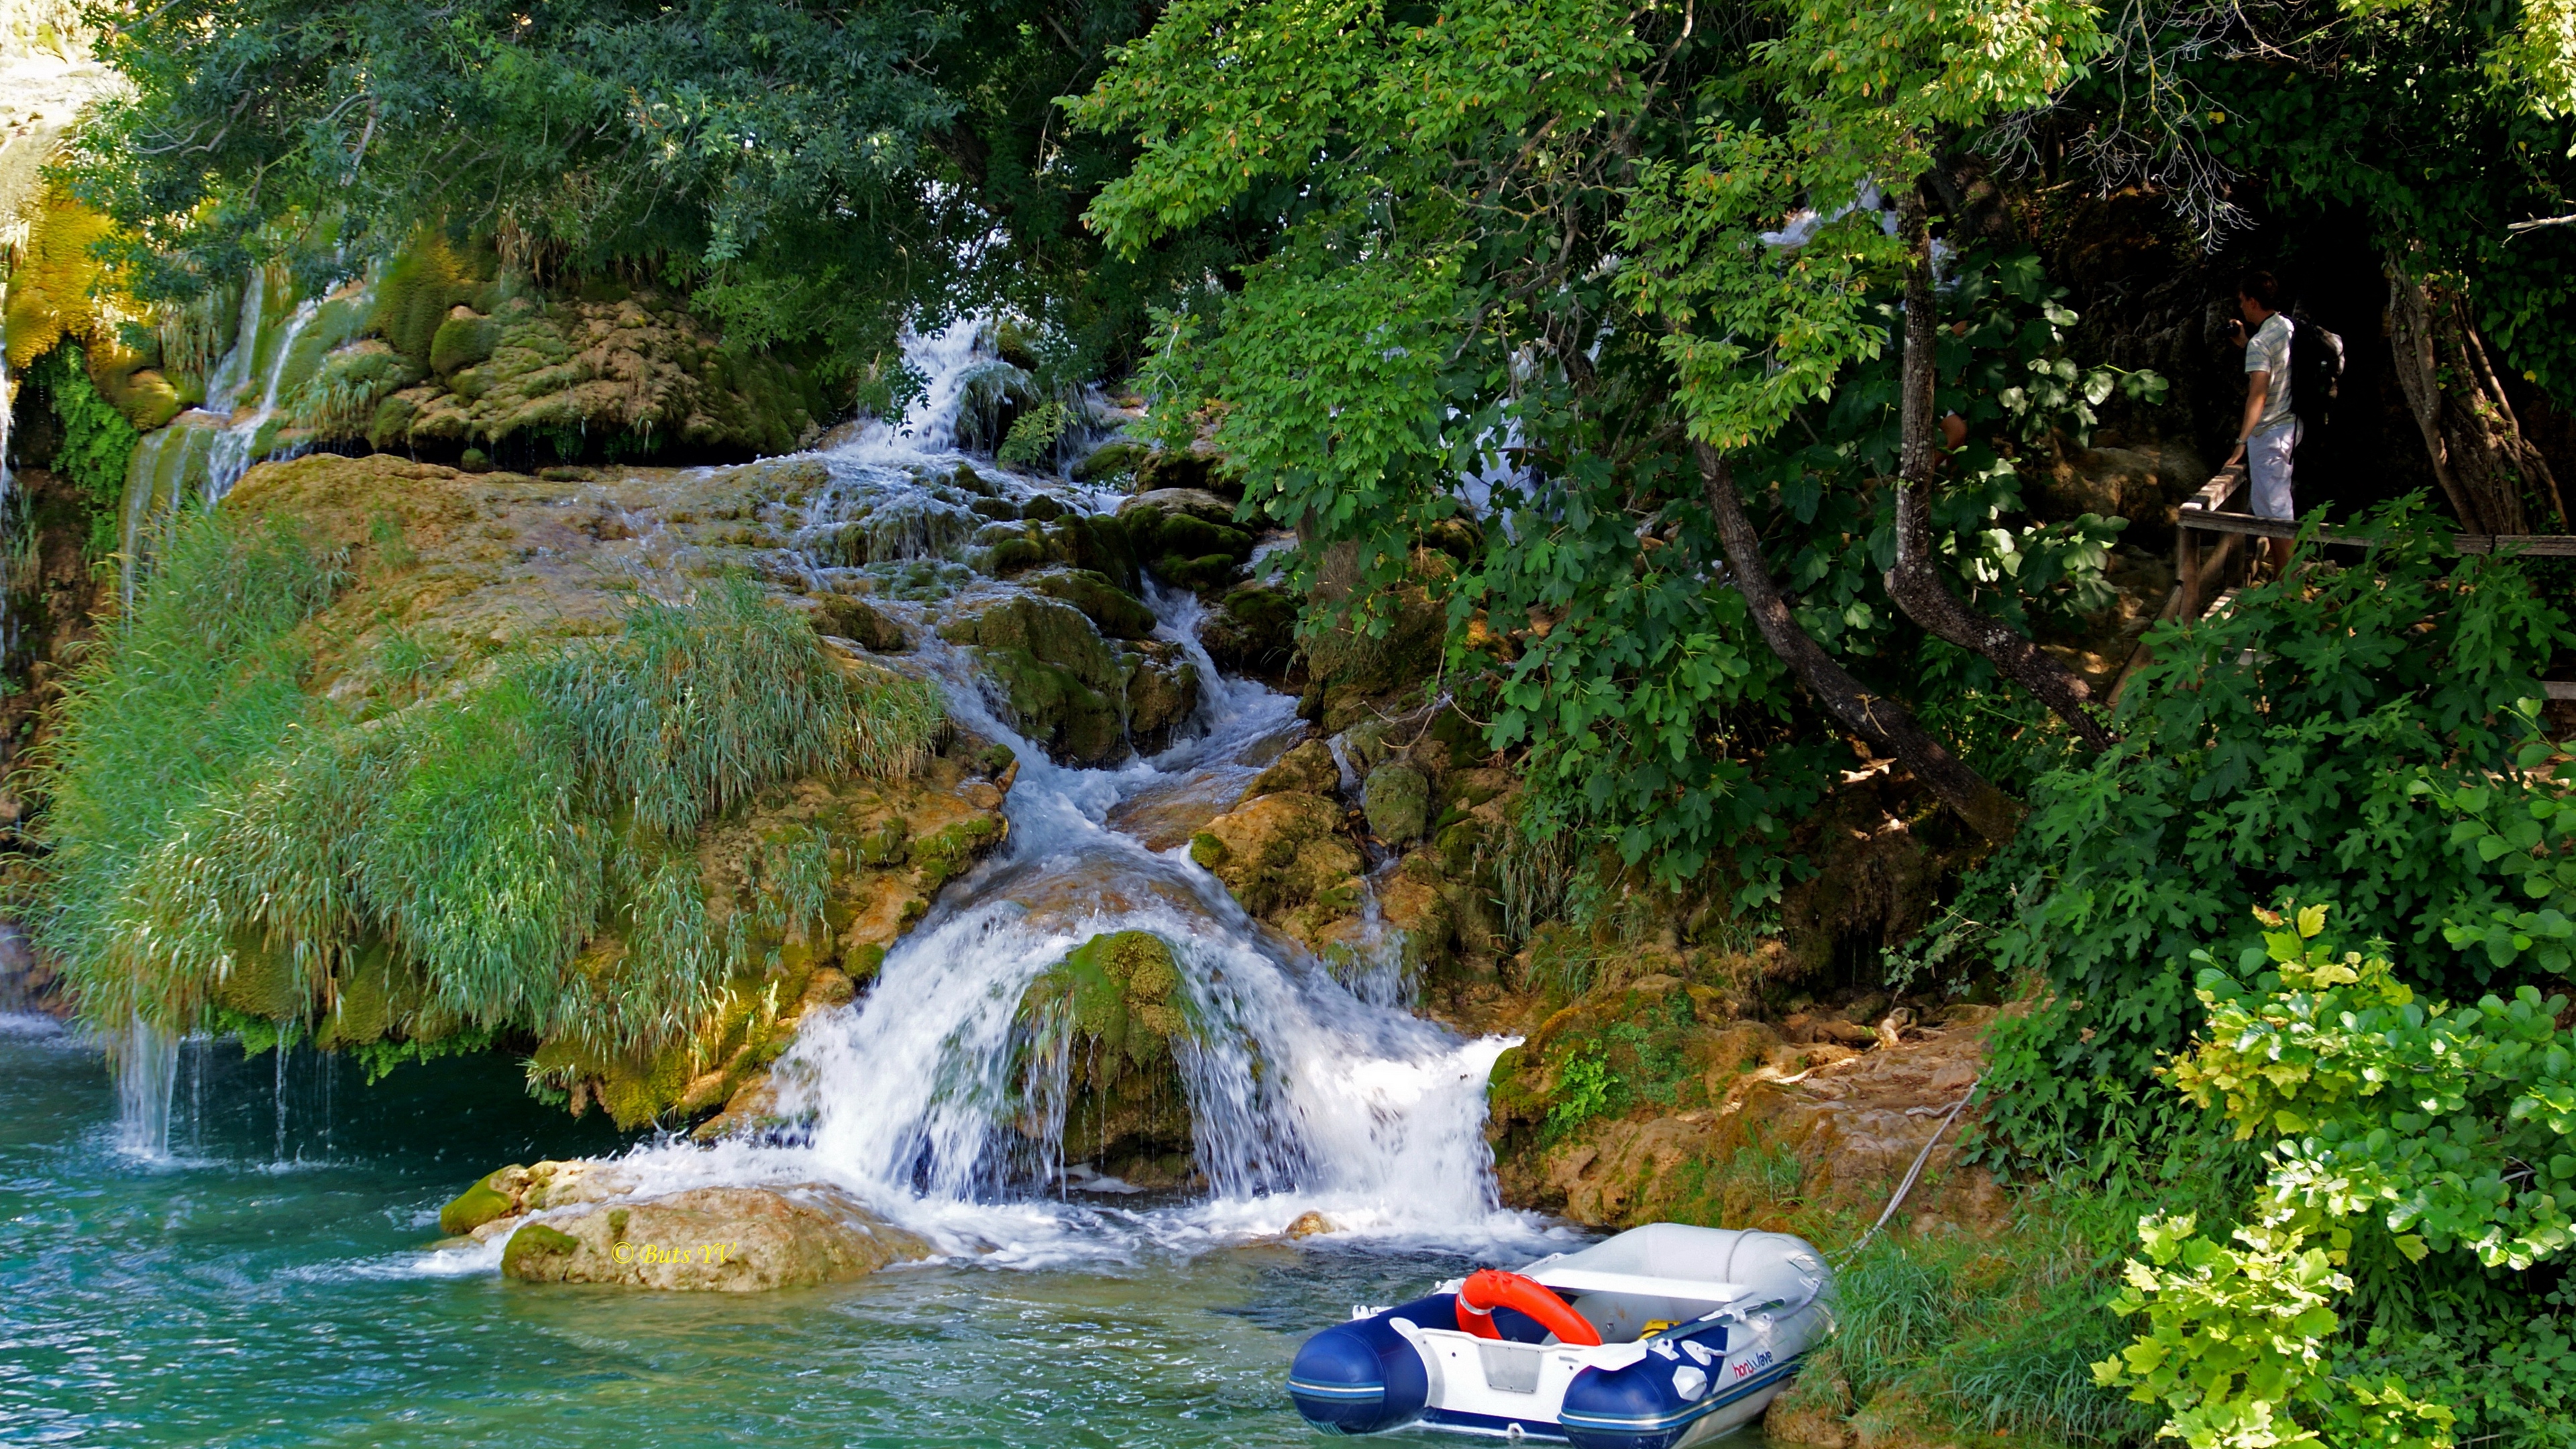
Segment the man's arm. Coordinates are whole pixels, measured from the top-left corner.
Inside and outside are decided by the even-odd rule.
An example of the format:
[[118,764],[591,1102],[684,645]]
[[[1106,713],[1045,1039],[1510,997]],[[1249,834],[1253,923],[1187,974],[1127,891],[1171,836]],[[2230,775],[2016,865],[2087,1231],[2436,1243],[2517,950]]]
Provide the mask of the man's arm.
[[2267,371],[2256,371],[2248,374],[2248,393],[2235,448],[2223,466],[2233,466],[2243,459],[2247,443],[2261,418],[2268,395],[2271,373]]

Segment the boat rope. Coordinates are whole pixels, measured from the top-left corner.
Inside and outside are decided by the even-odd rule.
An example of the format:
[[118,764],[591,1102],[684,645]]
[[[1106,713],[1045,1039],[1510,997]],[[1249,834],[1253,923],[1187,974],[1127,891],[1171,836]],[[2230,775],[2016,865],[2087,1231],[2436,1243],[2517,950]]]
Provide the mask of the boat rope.
[[1846,1260],[1857,1255],[1879,1232],[1893,1216],[1918,1180],[1932,1152],[1948,1128],[1975,1096],[1982,1085],[1982,1072],[1958,1103],[1951,1108],[1924,1145],[1878,1219],[1843,1255]]

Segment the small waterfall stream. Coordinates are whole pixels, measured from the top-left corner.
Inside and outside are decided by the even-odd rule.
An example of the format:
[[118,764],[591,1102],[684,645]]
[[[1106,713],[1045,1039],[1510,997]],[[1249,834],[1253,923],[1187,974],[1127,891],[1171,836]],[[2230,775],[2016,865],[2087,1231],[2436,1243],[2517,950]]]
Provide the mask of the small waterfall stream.
[[[300,334],[318,312],[319,302],[309,299],[299,303],[275,343],[275,350],[265,371],[260,398],[250,415],[225,426],[213,443],[204,497],[210,503],[219,502],[251,467],[262,430],[275,418],[281,382]],[[256,322],[246,311],[243,345],[235,349],[235,357],[243,357],[243,372],[258,365],[254,352],[259,335]],[[209,389],[209,410],[223,412],[239,382],[228,383],[220,397],[211,383]],[[257,304],[259,288],[255,285],[246,289],[246,309]]]
[[173,1095],[179,1073],[181,1042],[177,1034],[134,1017],[122,1035],[109,1043],[109,1057],[119,1096],[118,1149],[128,1155],[151,1160],[169,1156]]
[[[255,463],[283,455],[275,446],[262,450],[263,434],[272,436],[298,340],[322,309],[322,298],[301,299],[281,320],[269,317],[269,279],[264,268],[253,267],[244,285],[235,340],[207,377],[205,402],[141,438],[130,465],[121,518],[121,589],[124,602],[131,607],[135,560],[150,549],[145,529],[158,525],[175,526],[193,482],[196,500],[209,505],[220,501]],[[244,404],[241,394],[256,382],[257,401]]]
[[[1204,682],[1195,735],[1160,755],[1097,770],[1056,765],[993,707],[967,653],[939,641],[926,606],[876,599],[920,640],[915,659],[942,684],[960,724],[1013,747],[1020,762],[1004,852],[949,888],[927,919],[889,953],[870,992],[807,1027],[779,1068],[782,1113],[811,1125],[794,1143],[650,1148],[631,1159],[651,1191],[717,1182],[835,1181],[951,1249],[1027,1265],[1129,1255],[1145,1243],[1178,1248],[1279,1231],[1311,1209],[1347,1232],[1452,1242],[1528,1235],[1533,1221],[1499,1208],[1484,1131],[1486,1076],[1507,1039],[1468,1040],[1399,1010],[1401,974],[1372,956],[1351,986],[1253,920],[1182,848],[1159,852],[1111,823],[1122,805],[1171,788],[1222,789],[1227,803],[1255,771],[1237,761],[1294,728],[1293,700],[1256,682],[1221,676],[1197,641],[1198,599],[1146,585],[1160,637],[1183,646]],[[1193,1114],[1201,1194],[1191,1201],[1126,1207],[1114,1182],[1073,1181],[1014,1125],[1015,1016],[1030,982],[1094,934],[1147,930],[1171,944],[1203,1030],[1180,1062]],[[805,572],[819,584],[869,562],[958,557],[960,531],[924,521],[950,510],[921,481],[968,465],[1005,491],[1031,487],[949,450],[961,379],[979,361],[971,322],[916,345],[910,360],[931,379],[928,394],[899,425],[874,427],[821,458],[833,475],[801,533]],[[1104,512],[1116,499],[1072,489],[1075,505]]]

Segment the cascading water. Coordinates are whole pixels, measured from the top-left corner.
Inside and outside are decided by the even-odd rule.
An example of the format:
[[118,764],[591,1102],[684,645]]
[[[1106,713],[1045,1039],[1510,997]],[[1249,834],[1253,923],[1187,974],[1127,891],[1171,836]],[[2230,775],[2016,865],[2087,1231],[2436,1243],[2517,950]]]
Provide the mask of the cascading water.
[[175,1033],[137,1017],[130,1020],[121,1036],[110,1043],[109,1055],[119,1100],[118,1147],[128,1155],[149,1159],[168,1157],[172,1102],[178,1075],[181,1040]]
[[[300,334],[318,312],[318,302],[308,300],[298,304],[278,341],[264,376],[261,397],[250,415],[227,426],[213,442],[204,497],[209,504],[220,502],[251,465],[263,431],[275,417],[280,385]],[[236,349],[236,356],[249,351],[257,338],[256,330],[245,330],[243,346]],[[214,386],[209,384],[209,409],[220,410]],[[246,288],[246,308],[257,300],[258,288]],[[234,383],[227,386],[223,399],[228,404]],[[255,357],[243,364],[244,370],[256,365]]]
[[[1033,1264],[1127,1254],[1145,1242],[1180,1248],[1278,1231],[1311,1209],[1345,1231],[1452,1241],[1527,1236],[1532,1221],[1499,1208],[1483,1133],[1485,1080],[1506,1039],[1466,1040],[1394,1008],[1397,988],[1349,990],[1308,954],[1266,931],[1181,850],[1160,852],[1110,823],[1124,806],[1160,791],[1197,787],[1229,801],[1255,771],[1240,760],[1294,728],[1293,700],[1256,682],[1222,677],[1197,641],[1198,600],[1147,585],[1160,637],[1184,648],[1204,681],[1196,735],[1158,756],[1100,770],[1058,766],[999,715],[966,652],[940,642],[923,606],[880,591],[876,604],[904,616],[960,724],[1012,746],[1020,761],[1005,852],[951,887],[927,920],[888,954],[868,995],[808,1026],[778,1070],[781,1113],[806,1125],[793,1143],[651,1148],[630,1160],[652,1190],[715,1182],[837,1181],[931,1238],[994,1261]],[[1019,1004],[1031,983],[1091,936],[1118,930],[1148,930],[1171,945],[1199,1030],[1178,1049],[1204,1196],[1147,1210],[1106,1206],[1122,1184],[1067,1177],[1051,1130],[1061,1122],[1064,1065],[1042,1057],[1033,1082]],[[964,376],[981,360],[972,323],[916,344],[909,360],[931,380],[928,396],[898,425],[874,425],[821,459],[834,476],[805,522],[803,570],[819,585],[901,559],[956,568],[977,518],[940,483],[975,464],[948,449]],[[851,548],[851,531],[891,512],[909,521]],[[978,471],[975,488],[1034,493],[1026,481]],[[1051,1102],[1057,1121],[1027,1131],[1029,1102]],[[945,535],[917,520],[962,514]]]

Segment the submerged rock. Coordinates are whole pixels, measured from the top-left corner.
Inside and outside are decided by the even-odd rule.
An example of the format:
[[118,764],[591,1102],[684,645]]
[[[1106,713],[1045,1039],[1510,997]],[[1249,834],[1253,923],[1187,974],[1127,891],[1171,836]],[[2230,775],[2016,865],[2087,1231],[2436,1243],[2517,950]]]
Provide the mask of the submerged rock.
[[887,1223],[848,1194],[830,1186],[807,1185],[783,1189],[713,1187],[612,1205],[523,1225],[514,1232],[502,1256],[505,1276],[524,1282],[617,1284],[667,1291],[753,1292],[815,1286],[862,1277],[890,1264],[933,1257],[934,1248],[919,1236]]

